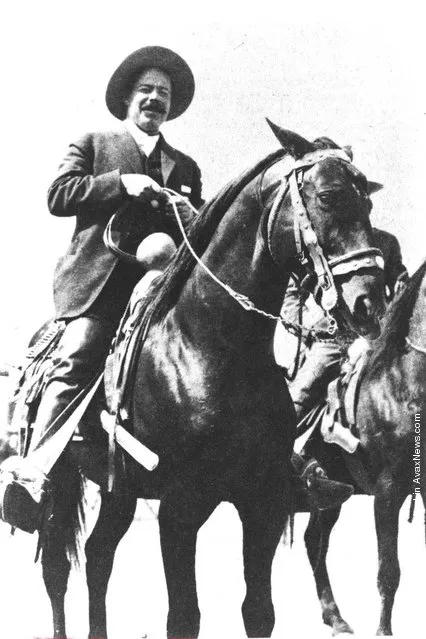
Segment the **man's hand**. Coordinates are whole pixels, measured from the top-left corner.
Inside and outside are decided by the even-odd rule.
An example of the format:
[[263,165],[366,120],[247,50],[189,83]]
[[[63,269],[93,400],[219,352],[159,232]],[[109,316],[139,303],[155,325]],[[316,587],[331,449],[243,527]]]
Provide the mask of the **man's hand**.
[[169,196],[165,209],[166,217],[176,223],[176,219],[172,203],[174,203],[177,207],[178,215],[186,231],[194,219],[196,215],[192,209],[189,202],[188,198],[183,197],[179,195],[177,196]]
[[119,177],[121,177],[121,181],[126,192],[130,197],[146,202],[150,202],[154,208],[158,208],[161,191],[161,186],[151,178],[149,176],[140,174],[124,174]]

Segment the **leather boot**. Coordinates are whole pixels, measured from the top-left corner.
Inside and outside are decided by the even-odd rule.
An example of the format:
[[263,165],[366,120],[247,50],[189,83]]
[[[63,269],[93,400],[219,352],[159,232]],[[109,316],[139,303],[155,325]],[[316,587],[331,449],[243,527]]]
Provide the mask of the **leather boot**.
[[314,457],[306,460],[300,455],[293,452],[291,460],[296,476],[295,484],[296,502],[296,510],[307,511],[331,509],[341,506],[353,493],[354,489],[352,485],[332,480],[328,478],[325,471]]

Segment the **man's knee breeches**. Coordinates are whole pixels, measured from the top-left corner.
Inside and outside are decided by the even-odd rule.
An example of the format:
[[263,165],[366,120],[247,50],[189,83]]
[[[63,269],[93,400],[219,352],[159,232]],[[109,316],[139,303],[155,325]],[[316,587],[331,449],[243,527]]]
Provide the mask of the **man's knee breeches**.
[[66,381],[72,385],[84,385],[90,381],[102,365],[108,352],[111,341],[114,335],[113,327],[108,322],[88,317],[80,317],[68,322],[52,361],[52,367],[47,376],[47,385],[54,380]]
[[38,440],[41,436],[60,414],[77,395],[94,377],[101,370],[108,352],[110,344],[115,332],[112,324],[104,320],[87,317],[81,317],[70,321],[66,327],[57,349],[52,359],[52,366],[46,376],[45,384],[37,414],[34,431],[35,435],[34,441]]
[[305,411],[313,407],[325,394],[329,383],[338,376],[343,355],[342,349],[336,341],[315,342],[306,354],[306,358],[295,380],[290,386],[290,392],[297,411],[299,406]]

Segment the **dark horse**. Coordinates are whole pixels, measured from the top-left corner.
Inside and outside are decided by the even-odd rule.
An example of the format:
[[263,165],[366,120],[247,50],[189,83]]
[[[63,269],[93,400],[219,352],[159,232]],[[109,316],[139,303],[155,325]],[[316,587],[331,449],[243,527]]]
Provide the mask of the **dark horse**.
[[[211,273],[197,263],[186,246],[182,246],[160,281],[144,315],[151,322],[133,375],[132,434],[160,456],[159,467],[151,474],[124,455],[125,473],[117,472],[116,490],[111,494],[103,493],[99,519],[85,546],[91,638],[107,637],[105,599],[116,547],[132,522],[137,496],[161,498],[159,521],[162,553],[169,598],[168,637],[197,637],[200,620],[195,581],[195,552],[197,532],[222,500],[234,503],[243,525],[244,574],[247,588],[242,610],[246,631],[249,637],[269,637],[275,624],[271,593],[271,564],[289,513],[289,463],[295,432],[295,413],[281,369],[275,364],[272,347],[276,321],[291,271],[300,271],[294,231],[294,196],[304,205],[326,258],[350,267],[335,277],[339,312],[357,331],[375,332],[377,313],[383,313],[382,274],[373,256],[366,177],[351,164],[342,150],[322,150],[297,135],[274,127],[283,148],[268,157],[227,187],[201,211],[190,233],[189,241]],[[68,458],[59,463],[51,479],[56,501],[52,522],[43,540],[43,575],[53,610],[55,637],[65,637],[64,599],[70,565],[66,555],[64,530],[72,504],[70,470],[77,460],[86,476],[102,482],[102,464],[97,451],[105,450],[105,444],[89,444],[96,430],[92,422],[85,446],[74,444]],[[225,289],[210,274],[249,299],[262,313],[247,311],[247,302],[238,303],[229,287]],[[300,182],[295,196],[286,188],[292,173]],[[332,288],[320,272],[326,294]],[[351,271],[351,260],[355,255],[357,262]]]
[[[410,493],[426,501],[426,472],[420,473],[420,460],[426,460],[426,432],[423,427],[426,411],[426,261],[412,277],[406,289],[393,303],[386,316],[383,332],[369,356],[361,379],[356,416],[357,429],[365,457],[365,468],[358,467],[348,454],[335,445],[325,445],[318,432],[309,444],[309,450],[321,460],[331,477],[354,483],[359,494],[374,494],[374,507],[379,559],[378,588],[381,599],[381,612],[377,635],[392,635],[391,619],[395,594],[399,584],[400,572],[398,557],[398,525],[400,508]],[[326,567],[326,559],[330,534],[340,514],[339,508],[311,515],[305,534],[305,542],[315,578],[318,595],[322,606],[324,622],[333,628],[333,634],[353,631],[341,616],[332,591]]]

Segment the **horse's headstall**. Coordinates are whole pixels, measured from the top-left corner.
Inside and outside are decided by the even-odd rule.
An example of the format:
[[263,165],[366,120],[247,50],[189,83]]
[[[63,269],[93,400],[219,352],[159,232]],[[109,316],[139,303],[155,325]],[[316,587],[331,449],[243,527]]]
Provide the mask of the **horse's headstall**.
[[338,297],[333,275],[343,275],[364,268],[384,268],[383,254],[377,248],[371,248],[352,251],[342,256],[329,260],[325,257],[311,222],[300,191],[303,180],[303,170],[327,158],[337,158],[351,164],[351,159],[347,153],[340,149],[325,149],[312,152],[296,160],[292,158],[288,165],[284,167],[283,179],[270,213],[268,227],[268,242],[270,246],[270,234],[274,221],[283,201],[288,188],[289,188],[294,214],[294,233],[297,256],[302,266],[306,266],[309,255],[317,280],[317,288],[321,288],[320,305],[327,314],[337,305]]
[[301,169],[305,169],[312,166],[325,159],[330,158],[335,158],[340,159],[350,164],[352,161],[348,154],[342,149],[322,149],[305,154],[302,158],[296,159],[292,159],[287,167],[284,168],[284,177],[288,178],[292,172],[296,172]]

